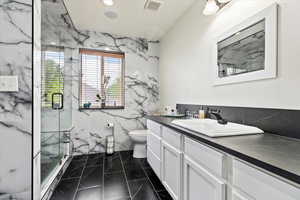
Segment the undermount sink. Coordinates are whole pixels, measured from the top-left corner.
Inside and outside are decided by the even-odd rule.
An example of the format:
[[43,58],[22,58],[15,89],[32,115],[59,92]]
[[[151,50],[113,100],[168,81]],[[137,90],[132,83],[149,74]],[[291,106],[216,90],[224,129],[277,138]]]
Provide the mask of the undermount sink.
[[234,123],[228,122],[228,123],[224,125],[217,122],[217,120],[209,119],[185,119],[181,120],[176,120],[172,121],[172,123],[181,127],[206,135],[210,137],[215,137],[230,136],[241,135],[258,134],[263,133],[265,132],[256,127],[250,126]]

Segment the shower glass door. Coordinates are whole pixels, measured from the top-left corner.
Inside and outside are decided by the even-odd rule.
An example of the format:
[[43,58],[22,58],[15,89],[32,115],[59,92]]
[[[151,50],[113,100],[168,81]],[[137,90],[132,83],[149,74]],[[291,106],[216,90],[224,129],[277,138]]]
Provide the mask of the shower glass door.
[[61,47],[48,46],[44,46],[42,52],[42,81],[41,124],[41,175],[42,191],[46,189],[53,180],[64,162],[67,158],[69,152],[68,148],[69,144],[68,138],[71,125],[71,95],[69,94],[71,90],[71,83],[65,76],[67,73],[68,66],[66,60],[65,49]]

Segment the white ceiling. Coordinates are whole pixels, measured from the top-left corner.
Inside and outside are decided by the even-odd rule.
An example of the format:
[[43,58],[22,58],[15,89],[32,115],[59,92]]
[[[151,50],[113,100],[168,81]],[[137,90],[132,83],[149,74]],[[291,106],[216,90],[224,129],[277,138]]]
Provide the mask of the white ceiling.
[[[150,40],[159,40],[172,26],[192,5],[197,0],[163,0],[163,6],[157,11],[145,10],[144,5],[146,0],[114,0],[115,4],[111,7],[105,7],[102,2],[102,0],[64,0],[67,9],[77,29],[84,30],[88,30],[112,33],[121,35],[146,38]],[[108,9],[112,9],[118,13],[118,18],[113,20],[106,17],[103,13]]]

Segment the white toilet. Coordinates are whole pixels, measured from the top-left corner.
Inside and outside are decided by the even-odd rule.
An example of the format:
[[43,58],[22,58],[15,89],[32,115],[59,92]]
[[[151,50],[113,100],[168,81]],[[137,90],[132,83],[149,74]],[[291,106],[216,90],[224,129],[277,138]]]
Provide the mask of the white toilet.
[[129,132],[129,136],[130,136],[133,142],[134,147],[133,152],[133,157],[136,158],[146,158],[147,152],[146,153],[146,148],[147,134],[148,130],[134,130]]

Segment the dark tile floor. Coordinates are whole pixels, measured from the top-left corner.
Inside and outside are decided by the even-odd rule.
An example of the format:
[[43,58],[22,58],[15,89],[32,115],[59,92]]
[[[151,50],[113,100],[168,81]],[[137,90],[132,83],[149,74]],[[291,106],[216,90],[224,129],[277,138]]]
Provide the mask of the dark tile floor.
[[54,192],[51,200],[173,200],[162,184],[145,159],[134,159],[132,156],[132,151],[124,151],[122,152],[117,152],[112,156],[105,156],[105,154],[98,154],[79,156],[74,157],[72,161]]

